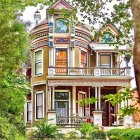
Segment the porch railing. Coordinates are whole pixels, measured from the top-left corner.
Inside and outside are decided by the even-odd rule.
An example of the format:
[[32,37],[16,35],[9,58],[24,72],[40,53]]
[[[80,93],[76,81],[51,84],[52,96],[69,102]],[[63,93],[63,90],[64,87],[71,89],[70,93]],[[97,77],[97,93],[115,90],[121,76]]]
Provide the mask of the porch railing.
[[122,68],[109,68],[93,67],[88,67],[84,68],[78,67],[66,67],[68,68],[62,67],[49,67],[48,70],[48,75],[51,76],[55,75],[56,76],[60,75],[71,76],[75,75],[76,76],[130,76],[130,72],[131,68],[130,67]]
[[87,116],[57,116],[56,119],[56,124],[59,126],[66,126],[75,127],[79,126],[83,123],[93,123],[93,117]]

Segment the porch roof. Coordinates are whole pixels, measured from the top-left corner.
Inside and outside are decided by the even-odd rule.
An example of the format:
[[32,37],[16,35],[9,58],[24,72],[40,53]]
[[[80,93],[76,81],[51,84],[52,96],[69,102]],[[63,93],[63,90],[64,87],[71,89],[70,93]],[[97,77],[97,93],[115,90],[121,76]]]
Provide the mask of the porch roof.
[[97,80],[92,79],[94,80],[80,79],[81,80],[77,79],[67,79],[69,80],[63,79],[48,79],[48,86],[88,86],[97,87],[112,86],[117,86],[124,87],[130,85],[130,80],[128,79],[123,79],[119,80],[119,79],[106,80],[102,80],[98,79],[100,80],[95,79]]

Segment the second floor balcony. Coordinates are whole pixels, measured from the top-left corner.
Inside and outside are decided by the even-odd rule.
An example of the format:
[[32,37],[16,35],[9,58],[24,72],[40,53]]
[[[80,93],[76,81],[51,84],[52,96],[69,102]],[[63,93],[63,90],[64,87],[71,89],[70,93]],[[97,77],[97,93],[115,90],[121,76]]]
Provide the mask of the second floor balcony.
[[112,77],[110,76],[126,77],[130,77],[131,72],[130,74],[131,67],[130,69],[130,67],[120,68],[110,68],[94,67],[83,67],[85,68],[81,67],[49,67],[48,70],[48,76],[108,76]]

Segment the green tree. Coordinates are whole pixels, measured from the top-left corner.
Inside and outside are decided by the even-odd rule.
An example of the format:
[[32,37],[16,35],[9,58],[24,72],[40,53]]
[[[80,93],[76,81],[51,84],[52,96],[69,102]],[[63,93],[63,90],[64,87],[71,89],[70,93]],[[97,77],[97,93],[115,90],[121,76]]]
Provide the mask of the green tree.
[[[139,102],[140,100],[140,59],[139,55],[140,53],[139,49],[140,39],[140,19],[139,21],[140,13],[140,0],[116,0],[118,1],[112,0],[85,0],[87,1],[72,0],[75,5],[79,8],[81,12],[81,16],[83,16],[83,21],[88,20],[91,25],[93,25],[93,30],[96,23],[100,23],[102,24],[106,22],[110,22],[116,25],[122,33],[116,43],[118,44],[117,47],[118,47],[121,45],[126,45],[134,48],[133,54],[134,58],[133,60],[134,66],[135,75],[136,83],[139,95]],[[111,3],[109,8],[107,5],[108,4]],[[112,10],[109,10],[110,7],[112,7]]]
[[[25,60],[27,56],[28,46],[28,35],[26,31],[25,25],[20,21],[17,18],[19,10],[20,9],[24,8],[24,6],[20,0],[16,0],[10,1],[12,0],[4,1],[6,0],[1,0],[0,3],[0,50],[1,48],[0,55],[0,132],[1,138],[6,139],[10,139],[12,140],[16,136],[16,132],[19,132],[21,127],[23,115],[21,114],[23,111],[23,107],[25,99],[25,95],[29,92],[29,88],[27,85],[26,79],[18,70],[20,69],[21,65]],[[16,129],[18,131],[14,131],[15,133],[14,133],[12,132]]]

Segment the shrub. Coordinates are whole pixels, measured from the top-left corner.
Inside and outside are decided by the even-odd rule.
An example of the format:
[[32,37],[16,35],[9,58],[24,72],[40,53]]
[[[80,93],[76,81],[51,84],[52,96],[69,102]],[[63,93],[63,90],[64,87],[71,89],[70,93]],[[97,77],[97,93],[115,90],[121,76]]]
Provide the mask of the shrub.
[[140,129],[133,129],[127,128],[129,129],[112,129],[108,131],[107,132],[107,136],[111,138],[111,140],[140,140]]
[[121,134],[126,130],[124,129],[112,129],[106,132],[107,136],[111,138],[113,140],[121,140],[121,136],[120,138]]
[[121,136],[126,140],[140,140],[140,129],[126,129],[128,130],[123,133],[122,134]]
[[106,135],[104,131],[102,130],[96,129],[94,130],[93,131],[92,136],[93,140],[102,139],[106,139]]
[[75,131],[71,131],[67,133],[66,136],[67,139],[78,139],[79,137],[78,133]]
[[80,128],[76,129],[79,130],[81,133],[81,137],[84,138],[92,137],[92,134],[93,130],[98,129],[99,129],[98,126],[95,126],[88,123],[85,123],[81,124]]
[[46,120],[42,120],[40,121],[35,125],[37,128],[36,132],[35,130],[33,136],[37,138],[43,138],[41,139],[46,138],[58,138],[62,136],[62,133],[60,133],[57,126],[52,124],[48,124],[48,121]]

